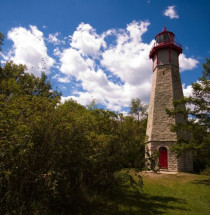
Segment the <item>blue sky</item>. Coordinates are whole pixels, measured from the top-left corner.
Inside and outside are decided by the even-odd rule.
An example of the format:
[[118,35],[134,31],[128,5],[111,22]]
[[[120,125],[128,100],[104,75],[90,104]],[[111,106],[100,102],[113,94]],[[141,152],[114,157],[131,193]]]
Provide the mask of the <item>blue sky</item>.
[[29,73],[39,76],[42,71],[46,72],[54,88],[63,93],[62,101],[73,98],[83,105],[88,105],[93,98],[103,107],[116,111],[125,112],[129,105],[131,98],[139,98],[145,103],[149,103],[152,75],[152,63],[148,56],[156,34],[162,31],[164,25],[171,31],[175,33],[177,41],[183,45],[183,53],[180,57],[181,76],[185,95],[189,95],[191,91],[190,83],[196,81],[201,74],[202,65],[206,57],[210,57],[210,27],[209,23],[210,17],[210,1],[206,0],[199,1],[195,0],[122,0],[0,0],[0,30],[5,36],[4,44],[0,59],[2,64],[9,60],[27,65]]

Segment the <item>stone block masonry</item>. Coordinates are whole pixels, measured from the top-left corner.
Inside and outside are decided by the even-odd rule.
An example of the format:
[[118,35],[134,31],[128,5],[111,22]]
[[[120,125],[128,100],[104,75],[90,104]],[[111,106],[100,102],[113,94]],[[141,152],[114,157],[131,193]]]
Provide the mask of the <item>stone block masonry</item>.
[[162,66],[159,66],[155,68],[153,76],[152,90],[151,94],[149,111],[148,118],[147,131],[148,141],[177,141],[177,134],[170,130],[172,124],[176,124],[176,120],[181,121],[181,116],[178,118],[169,117],[166,112],[166,108],[170,109],[174,109],[173,102],[174,99],[181,99],[183,96],[180,76],[179,74],[179,70],[177,67],[170,65],[166,65]]
[[[179,135],[183,135],[171,131],[171,126],[180,123],[185,123],[185,119],[186,120],[182,114],[178,114],[174,117],[170,117],[166,112],[166,108],[170,110],[174,110],[174,106],[173,101],[183,99],[183,94],[181,80],[179,70],[179,62],[178,58],[180,53],[182,53],[182,49],[181,45],[175,42],[174,39],[175,36],[173,32],[167,31],[165,27],[162,32],[156,35],[156,42],[150,52],[150,57],[153,61],[153,78],[148,117],[147,129],[146,133],[148,138],[147,147],[151,155],[154,151],[158,151],[160,156],[159,161],[160,165],[167,171],[182,171],[191,172],[193,169],[192,154],[189,152],[183,152],[180,157],[176,156],[171,149],[178,139]],[[184,104],[179,106],[175,108],[185,108]]]

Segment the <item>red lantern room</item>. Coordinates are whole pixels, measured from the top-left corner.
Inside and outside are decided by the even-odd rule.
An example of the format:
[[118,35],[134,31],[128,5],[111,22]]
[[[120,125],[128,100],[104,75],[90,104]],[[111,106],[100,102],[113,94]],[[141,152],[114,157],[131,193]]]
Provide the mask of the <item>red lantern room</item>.
[[182,53],[182,47],[180,43],[175,42],[175,36],[173,32],[167,31],[166,26],[165,28],[164,26],[163,31],[156,35],[155,39],[156,41],[153,47],[150,52],[150,56],[149,54],[150,59],[153,59],[153,71],[156,67],[157,66],[162,65],[171,64],[178,67],[179,65],[178,58],[180,53]]

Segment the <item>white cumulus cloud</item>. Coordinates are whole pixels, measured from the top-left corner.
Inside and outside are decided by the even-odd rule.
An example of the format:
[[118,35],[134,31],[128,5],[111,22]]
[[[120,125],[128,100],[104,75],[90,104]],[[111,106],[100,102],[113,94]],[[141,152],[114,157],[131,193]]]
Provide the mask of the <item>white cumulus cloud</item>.
[[188,85],[186,88],[184,83],[183,88],[183,93],[185,97],[188,97],[193,95],[193,90],[192,85]]
[[70,42],[71,47],[72,47],[79,50],[79,51],[82,55],[87,56],[89,55],[93,57],[97,57],[100,53],[100,49],[101,47],[105,47],[105,42],[103,39],[103,37],[101,37],[97,34],[95,30],[91,25],[87,24],[81,23],[73,34],[71,38],[71,44]]
[[58,37],[60,33],[58,32],[54,33],[56,34],[49,34],[47,40],[49,43],[54,43],[52,44],[57,45],[63,43],[65,42],[60,40],[59,41]]
[[[193,96],[193,90],[192,85],[189,85],[185,87],[185,84],[183,84],[183,93],[185,97],[188,97]],[[195,106],[192,104],[186,104],[186,108],[192,110],[194,110]]]
[[199,62],[199,61],[193,58],[188,58],[183,54],[182,53],[179,57],[179,63],[181,72],[182,71],[188,70],[192,70],[192,69],[196,68]]
[[[148,103],[150,94],[152,79],[152,60],[149,59],[149,53],[154,43],[154,40],[148,43],[143,43],[142,36],[148,31],[149,21],[133,21],[123,29],[111,29],[98,35],[96,31],[91,25],[82,23],[78,27],[70,38],[71,38],[70,47],[60,53],[60,61],[61,65],[60,70],[66,78],[59,79],[60,83],[66,81],[73,77],[81,84],[79,86],[72,95],[61,98],[64,100],[71,98],[76,100],[83,105],[88,105],[94,98],[98,104],[99,103],[105,106],[106,108],[117,111],[124,111],[124,107],[129,107],[131,98],[140,98],[144,103]],[[182,71],[192,69],[196,67],[199,62],[193,58],[187,58],[184,54],[180,54],[180,67]],[[107,42],[108,40],[113,42]]]
[[[129,107],[132,98],[140,98],[144,104],[149,102],[152,79],[152,60],[149,59],[149,53],[154,43],[154,40],[147,43],[143,41],[143,35],[148,31],[149,21],[133,21],[124,28],[120,29],[110,29],[100,34],[89,24],[81,23],[75,30],[72,35],[69,35],[70,41],[68,45],[63,43],[68,38],[60,39],[61,35],[58,33],[48,35],[48,40],[44,39],[43,33],[34,26],[30,26],[28,29],[21,27],[11,29],[8,34],[8,38],[14,42],[13,48],[6,55],[1,54],[5,60],[11,59],[18,63],[26,64],[30,72],[38,76],[41,74],[41,68],[46,68],[45,72],[50,72],[50,68],[53,67],[53,82],[56,80],[59,86],[65,88],[65,97],[62,97],[62,101],[69,99],[73,99],[84,105],[88,105],[94,99],[103,106],[114,111],[125,112],[127,107]],[[180,54],[180,65],[181,71],[190,70],[196,67],[199,62],[193,58],[187,58],[184,54]],[[48,55],[48,48],[49,42],[55,44],[52,53],[56,61]],[[190,92],[190,87],[184,88],[184,93]]]
[[[152,47],[153,41],[149,44],[144,43],[140,42],[141,40],[141,35],[145,32],[145,28],[141,29],[142,23],[137,24],[133,23],[134,26],[129,25],[129,31],[124,31],[116,34],[117,41],[116,46],[112,46],[108,49],[103,52],[102,57],[103,58],[101,62],[103,66],[104,66],[114,74],[118,76],[123,81],[125,81],[132,85],[138,85],[151,78],[152,61],[149,60],[149,53]],[[148,25],[147,21],[144,26]],[[137,36],[135,35],[139,35],[139,40]]]
[[126,26],[128,27],[126,28],[130,35],[130,39],[131,37],[132,41],[137,42],[141,42],[142,38],[140,37],[148,30],[148,26],[150,25],[149,21],[144,21],[146,22],[141,21],[141,22],[134,21]]
[[170,6],[168,6],[164,11],[164,15],[170,17],[168,18],[173,19],[177,18],[178,20],[179,17],[174,5]]
[[53,65],[55,61],[54,60],[54,59],[48,56],[47,49],[46,45],[44,41],[43,33],[34,26],[30,25],[30,28],[28,29],[22,27],[12,28],[8,33],[8,39],[12,40],[14,44],[13,47],[12,51],[9,55],[10,60],[13,60],[15,63],[20,64],[25,64],[27,67],[29,72],[32,73],[37,76],[41,76],[40,75],[43,70],[45,73],[49,73],[50,69]]
[[[148,56],[152,46],[153,40],[150,44],[142,43],[142,36],[147,30],[150,23],[148,21],[142,22],[133,21],[132,23],[128,24],[126,29],[113,29],[103,33],[100,35],[88,24],[81,23],[73,34],[71,43],[69,48],[63,51],[60,55],[61,68],[59,70],[68,77],[74,76],[81,83],[80,87],[84,90],[76,90],[73,95],[69,97],[63,98],[63,100],[70,98],[77,100],[81,104],[86,105],[91,102],[92,99],[110,109],[117,111],[122,111],[123,107],[128,107],[132,98],[140,97],[143,102],[148,102],[150,93],[152,72],[152,63]],[[106,42],[107,37],[112,37],[113,43],[108,45]],[[97,56],[97,62],[94,60]]]
[[60,54],[61,59],[60,57],[61,65],[61,69],[60,67],[61,72],[69,76],[73,76],[78,77],[78,75],[82,72],[86,71],[88,68],[88,67],[85,63],[84,59],[83,59],[78,51],[74,49],[70,48],[69,49],[65,49],[61,55]]

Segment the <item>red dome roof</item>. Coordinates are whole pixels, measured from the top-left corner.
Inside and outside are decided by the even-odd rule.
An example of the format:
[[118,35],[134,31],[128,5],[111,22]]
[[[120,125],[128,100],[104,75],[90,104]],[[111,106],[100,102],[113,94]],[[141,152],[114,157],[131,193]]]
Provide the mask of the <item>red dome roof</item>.
[[152,49],[151,49],[149,57],[152,58],[154,58],[153,57],[157,51],[157,50],[164,49],[168,48],[176,50],[178,53],[178,54],[182,53],[182,47],[180,43],[175,42],[174,37],[175,39],[175,34],[173,32],[167,31],[166,27],[164,27],[162,32],[158,33],[155,38],[156,41]]

